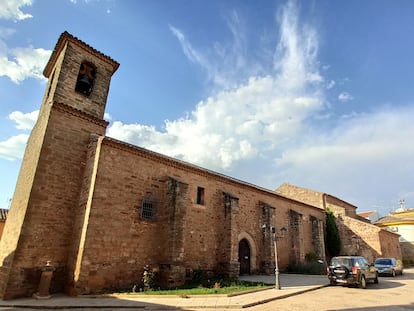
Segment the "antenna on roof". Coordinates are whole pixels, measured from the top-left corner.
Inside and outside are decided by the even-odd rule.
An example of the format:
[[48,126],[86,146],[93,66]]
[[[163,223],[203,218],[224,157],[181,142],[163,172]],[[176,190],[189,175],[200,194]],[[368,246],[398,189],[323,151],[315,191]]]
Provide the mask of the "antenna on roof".
[[404,199],[400,199],[399,202],[399,208],[395,211],[400,212],[401,212],[405,210],[405,201]]

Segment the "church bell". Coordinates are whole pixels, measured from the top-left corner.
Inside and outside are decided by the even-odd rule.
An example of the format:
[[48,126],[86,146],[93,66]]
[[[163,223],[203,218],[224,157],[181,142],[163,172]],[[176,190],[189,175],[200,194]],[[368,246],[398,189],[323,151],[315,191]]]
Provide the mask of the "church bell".
[[76,86],[77,91],[78,91],[85,94],[90,94],[90,93],[92,86],[92,82],[86,74],[80,76],[77,82],[77,88]]
[[89,96],[92,90],[95,73],[95,69],[92,66],[85,63],[82,63],[80,69],[76,85],[76,91],[84,94],[88,96]]

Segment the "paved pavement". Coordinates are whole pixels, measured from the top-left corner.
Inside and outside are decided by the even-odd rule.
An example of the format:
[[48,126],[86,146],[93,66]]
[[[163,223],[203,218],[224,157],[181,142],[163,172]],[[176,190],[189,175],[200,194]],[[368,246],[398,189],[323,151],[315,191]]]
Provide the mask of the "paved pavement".
[[[8,307],[14,308],[49,309],[123,309],[158,310],[174,310],[211,309],[239,309],[261,304],[278,299],[281,299],[309,291],[318,289],[327,285],[328,281],[327,276],[285,274],[280,274],[281,290],[269,289],[235,296],[219,295],[208,295],[202,296],[198,295],[182,297],[180,296],[144,296],[116,295],[108,297],[98,296],[91,297],[87,296],[70,297],[63,295],[54,295],[49,299],[42,299],[26,298],[11,300],[0,300],[0,309]],[[239,279],[265,282],[271,284],[275,284],[275,276],[252,275],[250,276],[243,276]]]

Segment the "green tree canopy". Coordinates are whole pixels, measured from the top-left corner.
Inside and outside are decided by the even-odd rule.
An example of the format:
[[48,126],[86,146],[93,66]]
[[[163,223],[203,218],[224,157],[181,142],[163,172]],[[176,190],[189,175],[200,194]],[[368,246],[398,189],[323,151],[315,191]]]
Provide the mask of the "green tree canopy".
[[335,217],[332,211],[328,210],[327,209],[326,216],[326,247],[329,254],[332,257],[339,255],[341,248],[341,241],[339,233],[339,231],[336,224]]

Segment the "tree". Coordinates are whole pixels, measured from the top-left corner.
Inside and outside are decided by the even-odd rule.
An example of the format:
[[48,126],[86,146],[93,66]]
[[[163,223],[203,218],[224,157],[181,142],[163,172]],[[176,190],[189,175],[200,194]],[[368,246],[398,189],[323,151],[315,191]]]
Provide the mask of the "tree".
[[332,257],[339,255],[341,248],[341,241],[338,228],[336,224],[335,217],[332,211],[328,210],[326,212],[326,247],[329,255]]

